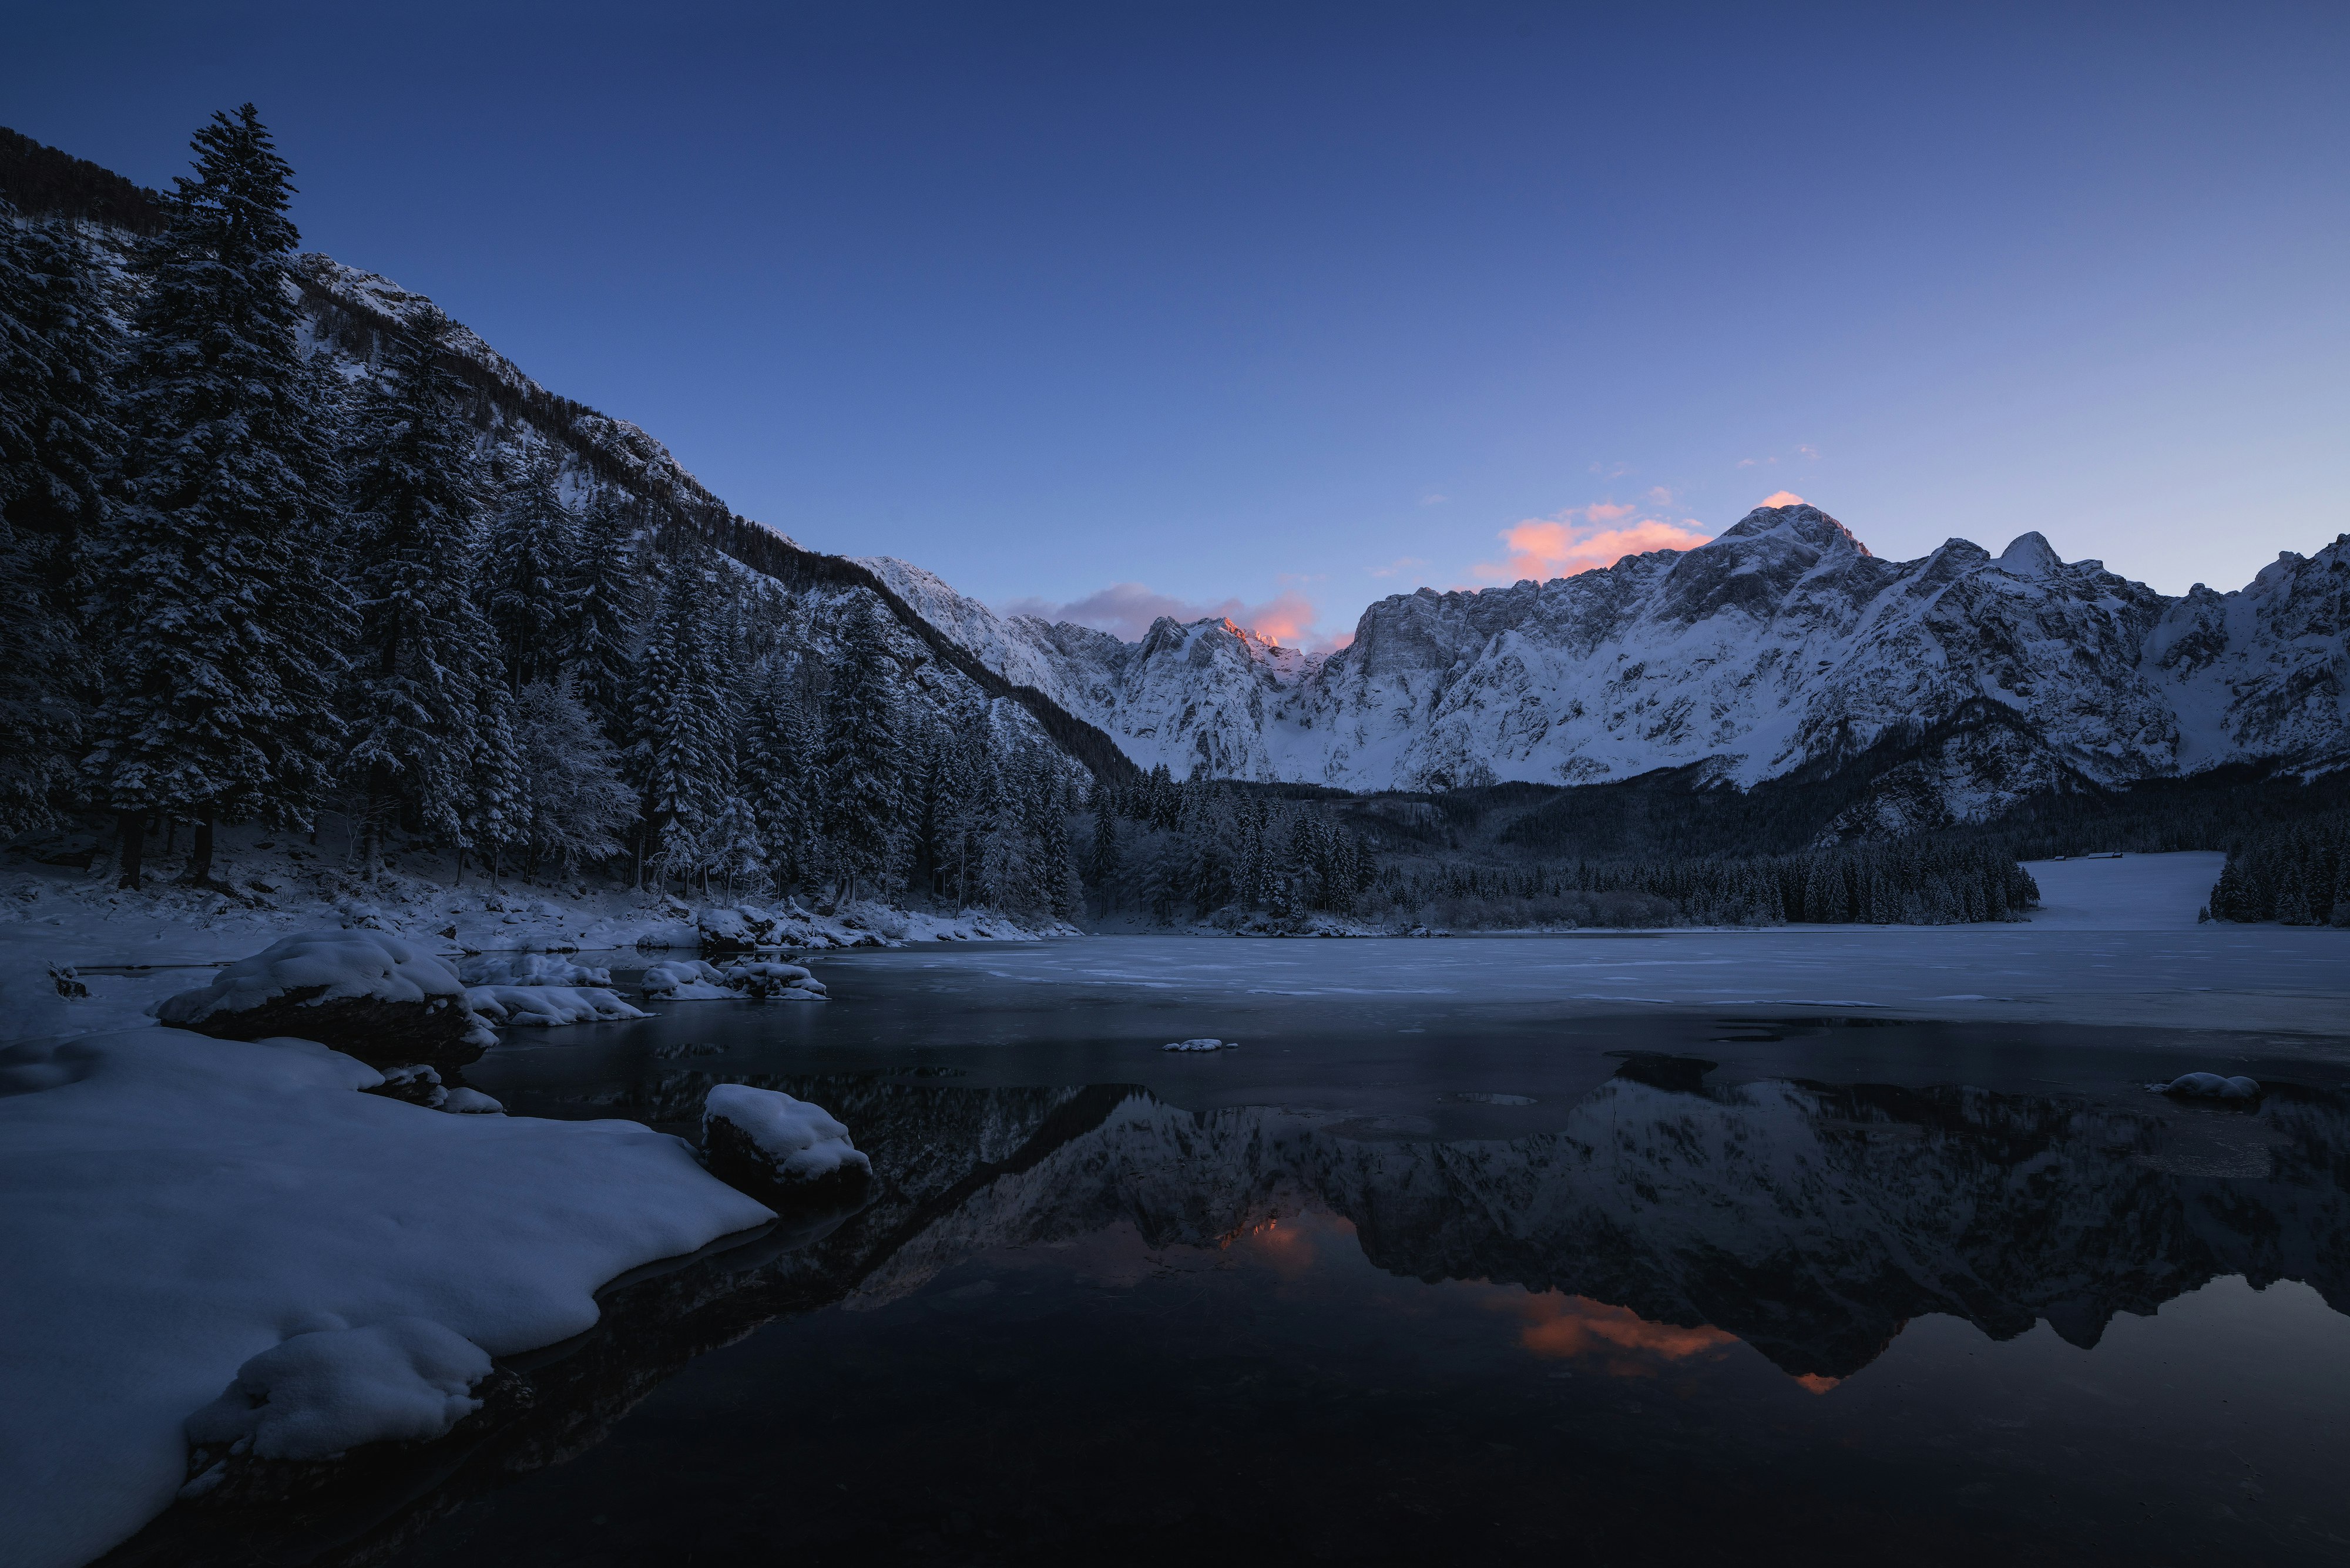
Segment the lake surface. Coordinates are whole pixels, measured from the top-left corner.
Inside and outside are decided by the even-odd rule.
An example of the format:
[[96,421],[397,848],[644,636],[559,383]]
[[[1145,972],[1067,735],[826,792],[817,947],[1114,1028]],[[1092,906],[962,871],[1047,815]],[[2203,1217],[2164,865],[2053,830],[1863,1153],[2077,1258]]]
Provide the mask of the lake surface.
[[[1690,950],[1629,938],[1560,944],[1144,940],[847,954],[817,961],[832,1004],[671,1003],[645,1023],[515,1035],[466,1075],[522,1115],[630,1116],[688,1131],[713,1082],[751,1081],[825,1104],[875,1160],[870,1199],[704,1260],[613,1318],[556,1423],[377,1537],[368,1560],[421,1564],[806,1561],[1191,1560],[1203,1552],[1337,1562],[1442,1561],[1534,1551],[1599,1563],[1788,1555],[1823,1561],[2340,1562],[2350,1552],[2350,1040],[1975,1017],[1937,1021],[1773,1002],[1785,961],[1724,976],[1721,1004],[1640,1005],[1555,982],[1556,963],[1638,977]],[[2259,1077],[2271,1091],[2251,1112],[2186,1108],[2144,1086],[2202,1065]],[[1240,1040],[1238,1050],[1176,1055],[1159,1044],[1198,1034]]]

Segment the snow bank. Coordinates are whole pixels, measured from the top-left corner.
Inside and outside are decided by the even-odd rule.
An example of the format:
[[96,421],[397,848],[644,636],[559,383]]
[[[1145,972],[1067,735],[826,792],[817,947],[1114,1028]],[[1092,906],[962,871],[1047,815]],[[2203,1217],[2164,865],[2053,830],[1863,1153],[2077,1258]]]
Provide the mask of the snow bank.
[[608,988],[612,982],[609,968],[582,966],[558,955],[536,953],[475,955],[465,960],[458,968],[459,978],[467,988],[486,986],[589,987]]
[[1160,1048],[1164,1051],[1174,1052],[1212,1052],[1222,1049],[1237,1048],[1239,1042],[1224,1042],[1217,1039],[1201,1037],[1167,1044]]
[[505,1025],[543,1027],[643,1018],[650,1015],[619,999],[612,991],[597,988],[575,988],[548,984],[507,985],[495,984],[468,987],[465,992],[470,1008]]
[[2244,1076],[2224,1076],[2206,1072],[2195,1072],[2179,1076],[2169,1083],[2159,1086],[2164,1093],[2185,1097],[2232,1100],[2250,1100],[2258,1098],[2262,1093],[2261,1085],[2253,1079]]
[[152,1027],[0,1049],[0,1514],[11,1568],[72,1568],[116,1543],[168,1504],[187,1477],[183,1423],[253,1359],[298,1335],[423,1317],[496,1356],[552,1344],[596,1323],[595,1288],[620,1273],[767,1220],[772,1211],[708,1175],[684,1142],[635,1124],[443,1115],[356,1090],[382,1083],[373,1069],[307,1041],[242,1043]]
[[847,1128],[819,1106],[777,1092],[739,1085],[723,1085],[711,1089],[705,1104],[703,1131],[715,1170],[732,1156],[754,1152],[768,1176],[785,1183],[814,1181],[846,1171],[869,1176],[870,1159],[852,1145]]
[[[490,1356],[472,1342],[429,1319],[403,1316],[362,1328],[332,1327],[297,1334],[244,1362],[221,1397],[189,1417],[183,1427],[190,1442],[201,1449],[245,1452],[267,1459],[326,1459],[369,1441],[435,1439],[481,1406],[469,1391],[493,1369]],[[222,1472],[216,1468],[199,1474],[187,1490],[198,1493]]]

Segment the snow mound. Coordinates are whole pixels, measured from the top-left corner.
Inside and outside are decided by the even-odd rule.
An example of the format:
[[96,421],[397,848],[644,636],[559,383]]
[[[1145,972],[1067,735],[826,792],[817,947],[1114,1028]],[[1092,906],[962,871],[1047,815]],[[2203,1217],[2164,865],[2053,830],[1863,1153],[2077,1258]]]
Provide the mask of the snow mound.
[[1226,1042],[1212,1038],[1201,1037],[1167,1044],[1160,1048],[1164,1051],[1176,1052],[1212,1052],[1222,1049],[1237,1048],[1239,1042]]
[[612,991],[597,988],[573,988],[550,984],[494,985],[470,986],[466,992],[469,1005],[476,1012],[508,1025],[542,1027],[644,1018],[650,1015],[619,998]]
[[438,1108],[446,1112],[463,1115],[504,1115],[503,1104],[490,1096],[466,1086],[446,1088],[442,1102]]
[[711,1177],[684,1141],[635,1124],[438,1114],[358,1090],[382,1085],[382,1074],[313,1043],[226,1041],[152,1026],[12,1048],[7,1064],[21,1091],[0,1097],[0,1538],[9,1568],[72,1568],[100,1554],[169,1505],[189,1476],[184,1421],[253,1358],[307,1331],[424,1317],[495,1356],[552,1345],[597,1323],[596,1290],[620,1273],[766,1221],[773,1210]]
[[2159,1087],[2163,1093],[2184,1097],[2233,1100],[2249,1100],[2258,1098],[2262,1093],[2261,1085],[2253,1079],[2244,1076],[2226,1076],[2206,1072],[2194,1072],[2180,1076]]
[[754,1151],[774,1178],[785,1183],[812,1181],[847,1170],[869,1175],[870,1158],[852,1145],[847,1128],[819,1106],[780,1093],[740,1085],[722,1085],[711,1089],[704,1107],[704,1136],[716,1167],[730,1154],[738,1156]]
[[251,1453],[265,1459],[328,1459],[365,1442],[435,1439],[481,1406],[469,1390],[493,1369],[491,1359],[478,1345],[437,1323],[413,1316],[393,1318],[368,1327],[326,1329],[299,1334],[246,1361],[220,1397],[187,1418],[185,1435],[197,1447]]
[[469,988],[493,986],[609,987],[612,982],[608,968],[582,966],[556,954],[535,953],[477,955],[463,961],[458,971],[462,982]]
[[209,985],[170,997],[157,1006],[157,1018],[170,1025],[197,1024],[221,1012],[244,1012],[296,991],[319,990],[300,999],[301,1006],[362,998],[385,1002],[424,1002],[439,998],[463,999],[464,986],[448,962],[417,944],[399,937],[360,929],[298,934],[280,940],[259,954],[227,965]]
[[764,999],[802,1001],[827,1001],[827,988],[804,967],[781,961],[751,960],[725,964],[720,971],[723,982],[738,993]]
[[671,960],[649,966],[639,982],[644,996],[652,999],[669,1001],[739,999],[741,993],[729,986],[719,970],[702,960]]

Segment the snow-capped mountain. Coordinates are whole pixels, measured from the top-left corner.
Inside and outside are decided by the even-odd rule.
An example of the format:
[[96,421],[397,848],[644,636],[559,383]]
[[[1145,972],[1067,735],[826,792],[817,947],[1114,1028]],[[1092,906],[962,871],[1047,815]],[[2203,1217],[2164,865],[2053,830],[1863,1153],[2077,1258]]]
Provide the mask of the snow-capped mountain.
[[2254,760],[2318,770],[2350,759],[2350,535],[2307,558],[2287,553],[2241,591],[2168,597],[2089,560],[2065,563],[2038,533],[2019,536],[1998,556],[1958,538],[1917,561],[1885,561],[1815,506],[1760,507],[1706,546],[1632,556],[1604,570],[1484,591],[1395,595],[1366,610],[1350,646],[1323,659],[1276,647],[1224,622],[1160,623],[1132,645],[1086,628],[997,616],[903,562],[865,562],[944,635],[1112,736],[1139,764],[1365,789],[1439,787],[1506,780],[1580,784],[1692,764],[1742,786],[1848,756],[1892,736],[1929,742],[1914,764],[1944,808],[1967,817],[2070,774],[2111,784]]

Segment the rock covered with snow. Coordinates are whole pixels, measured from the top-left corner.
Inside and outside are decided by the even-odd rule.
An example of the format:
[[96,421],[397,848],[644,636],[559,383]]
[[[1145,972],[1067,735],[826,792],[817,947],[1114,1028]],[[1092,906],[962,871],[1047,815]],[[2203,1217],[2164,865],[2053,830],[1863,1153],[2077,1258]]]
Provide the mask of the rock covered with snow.
[[776,1195],[794,1197],[861,1187],[870,1177],[870,1158],[853,1146],[847,1128],[821,1107],[778,1092],[740,1085],[721,1085],[710,1090],[703,1115],[703,1144],[712,1173],[765,1201]]
[[2189,1098],[2235,1101],[2250,1101],[2260,1097],[2262,1090],[2257,1081],[2242,1075],[2225,1076],[2207,1072],[2193,1072],[2182,1075],[2160,1086],[2164,1094]]
[[1227,1042],[1213,1038],[1200,1037],[1168,1044],[1161,1046],[1162,1051],[1172,1052],[1212,1052],[1223,1049],[1237,1048],[1239,1042]]
[[537,952],[477,955],[467,958],[458,967],[459,979],[469,988],[485,986],[598,987],[608,988],[612,984],[609,968],[583,966],[561,955]]
[[547,984],[508,985],[495,984],[467,987],[468,1004],[478,1013],[509,1026],[546,1027],[645,1018],[650,1014],[619,999],[613,991],[594,987],[573,987]]
[[669,960],[648,966],[639,983],[645,997],[661,1001],[721,1000],[739,999],[741,993],[728,983],[718,969],[703,960]]
[[794,1001],[827,1001],[827,988],[803,966],[770,960],[746,960],[722,966],[720,972],[724,982],[740,994],[759,999]]
[[227,965],[208,985],[177,994],[158,1004],[155,1015],[165,1024],[219,1038],[249,1041],[286,1036],[314,1040],[372,1062],[463,1062],[475,1059],[496,1038],[468,1005],[465,988],[451,964],[416,942],[378,930],[345,929],[303,933],[281,939],[260,953]]
[[740,1000],[827,1001],[826,987],[801,966],[773,960],[750,959],[718,966],[702,960],[668,960],[649,967],[640,982],[645,997],[662,1001]]

